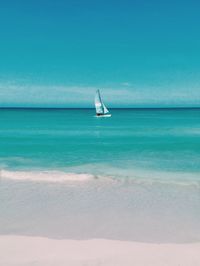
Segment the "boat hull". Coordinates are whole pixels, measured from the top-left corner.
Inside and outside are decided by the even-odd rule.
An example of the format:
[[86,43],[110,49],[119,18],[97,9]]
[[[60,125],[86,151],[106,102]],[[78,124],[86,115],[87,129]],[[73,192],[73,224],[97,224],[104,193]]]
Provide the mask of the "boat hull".
[[111,117],[113,115],[109,114],[105,114],[101,115],[96,115],[95,117],[101,118],[102,117]]

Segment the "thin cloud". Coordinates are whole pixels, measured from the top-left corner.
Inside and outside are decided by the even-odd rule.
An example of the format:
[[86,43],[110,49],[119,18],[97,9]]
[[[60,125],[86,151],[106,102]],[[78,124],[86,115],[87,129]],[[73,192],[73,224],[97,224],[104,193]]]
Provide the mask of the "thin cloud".
[[[90,86],[71,86],[39,85],[19,84],[10,82],[0,84],[0,106],[51,106],[80,107],[92,107],[93,105],[95,91],[100,87]],[[101,89],[105,102],[109,104],[112,107],[141,106],[178,105],[176,106],[184,105],[186,106],[191,105],[200,106],[200,87],[190,89],[186,88],[177,89],[172,87],[164,88],[151,87],[147,88],[137,88],[137,87],[116,85],[112,87],[108,86]]]

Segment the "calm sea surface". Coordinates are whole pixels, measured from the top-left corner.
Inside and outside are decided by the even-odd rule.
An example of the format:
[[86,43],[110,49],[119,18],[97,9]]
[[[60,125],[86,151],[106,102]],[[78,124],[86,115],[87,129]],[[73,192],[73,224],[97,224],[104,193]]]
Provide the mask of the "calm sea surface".
[[96,118],[93,109],[0,109],[0,234],[17,234],[79,239],[92,238],[124,239],[138,241],[163,242],[193,242],[200,241],[200,109],[112,109],[112,118]]

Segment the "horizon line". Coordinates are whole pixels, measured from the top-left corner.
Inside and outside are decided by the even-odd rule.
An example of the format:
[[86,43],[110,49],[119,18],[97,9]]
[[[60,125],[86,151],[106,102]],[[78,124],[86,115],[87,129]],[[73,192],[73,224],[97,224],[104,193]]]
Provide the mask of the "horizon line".
[[[10,106],[2,107],[0,105],[0,110],[5,109],[55,109],[59,110],[76,109],[96,109],[93,107],[46,107],[34,106],[30,107],[24,106]],[[200,106],[178,106],[160,107],[155,106],[153,107],[112,107],[108,108],[111,110],[116,109],[200,109]]]

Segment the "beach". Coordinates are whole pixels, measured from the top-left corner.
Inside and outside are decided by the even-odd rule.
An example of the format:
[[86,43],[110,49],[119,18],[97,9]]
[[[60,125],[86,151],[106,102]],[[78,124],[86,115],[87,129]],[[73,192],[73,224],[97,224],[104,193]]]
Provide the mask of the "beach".
[[1,110],[0,125],[0,266],[27,266],[32,265],[41,266],[68,265],[139,266],[193,266],[200,265],[200,178],[199,143],[200,113],[199,109],[195,110],[113,110],[111,120],[95,118],[91,109],[59,110],[10,110]]
[[81,266],[85,265],[90,266],[120,266],[124,265],[129,266],[135,265],[142,266],[146,265],[151,266],[180,266],[200,266],[200,244],[158,244],[140,243],[124,241],[117,241],[100,239],[86,240],[56,240],[46,238],[22,236],[0,236],[0,265],[13,266],[21,265],[22,266],[29,266],[33,265],[38,266],[52,266],[57,265],[62,266],[66,265],[75,266]]
[[83,0],[22,0],[18,1],[0,1],[0,31],[1,35],[0,50],[0,266],[200,266],[200,40],[199,36],[200,18],[200,1],[118,0],[101,1]]

